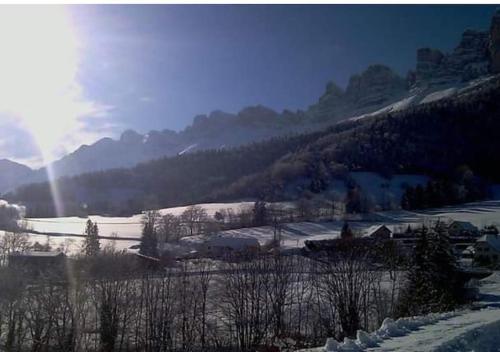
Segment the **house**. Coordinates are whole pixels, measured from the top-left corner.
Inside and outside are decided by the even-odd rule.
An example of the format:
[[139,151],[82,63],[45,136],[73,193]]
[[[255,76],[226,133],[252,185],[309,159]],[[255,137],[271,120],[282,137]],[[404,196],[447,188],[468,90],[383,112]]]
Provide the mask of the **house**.
[[487,234],[480,237],[476,242],[475,247],[475,251],[474,260],[480,264],[486,265],[500,263],[500,235]]
[[448,225],[447,230],[450,236],[454,237],[465,236],[477,236],[479,235],[479,231],[477,227],[472,224],[472,223],[464,221],[453,221]]
[[368,228],[363,235],[364,238],[369,238],[382,240],[385,239],[390,239],[392,234],[392,231],[384,225],[376,225]]
[[206,236],[190,236],[181,238],[180,242],[185,245],[198,251],[199,253],[212,256],[219,256],[233,253],[254,252],[258,252],[260,249],[260,243],[256,238],[248,236],[220,233]]
[[304,246],[302,250],[302,253],[307,256],[313,255],[315,256],[330,255],[335,253],[348,252],[352,251],[354,249],[361,251],[365,251],[369,250],[373,245],[375,241],[373,238],[367,237],[353,237],[355,238],[341,239],[343,238],[338,239],[312,240],[308,240],[304,241]]
[[489,234],[498,235],[499,233],[499,232],[498,228],[494,225],[490,225],[488,226],[484,226],[482,230],[481,229],[481,234],[486,235],[484,234]]
[[19,252],[11,253],[8,258],[8,266],[22,271],[30,275],[35,276],[44,273],[61,273],[64,271],[66,262],[66,256],[63,252],[41,251],[28,251],[26,252]]

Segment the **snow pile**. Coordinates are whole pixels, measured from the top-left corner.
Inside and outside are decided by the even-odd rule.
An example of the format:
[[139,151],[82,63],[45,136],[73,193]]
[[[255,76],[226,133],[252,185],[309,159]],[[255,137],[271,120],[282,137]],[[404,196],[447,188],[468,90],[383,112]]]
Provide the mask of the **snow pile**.
[[332,338],[328,338],[324,347],[321,351],[328,352],[356,352],[371,348],[378,347],[381,342],[391,338],[404,336],[408,334],[422,326],[433,324],[441,320],[445,320],[457,316],[458,312],[448,312],[444,313],[433,313],[423,316],[411,317],[394,320],[390,318],[385,318],[380,327],[377,331],[370,333],[360,330],[357,331],[357,335],[355,341],[346,337],[341,344]]
[[377,336],[370,334],[362,330],[358,330],[357,332],[357,336],[356,340],[359,346],[363,348],[377,347],[379,342],[380,342],[380,338]]
[[376,334],[382,339],[386,338],[403,336],[407,332],[401,324],[397,324],[394,320],[390,318],[386,318],[379,329]]
[[498,347],[500,344],[500,321],[495,321],[497,322],[490,323],[469,331],[453,339],[434,350],[438,352],[473,351],[498,351]]
[[346,337],[342,345],[340,351],[358,352],[362,351],[362,348],[358,345],[357,341],[350,339]]
[[327,352],[332,352],[339,351],[339,344],[336,340],[332,338],[328,338],[325,345],[324,350]]

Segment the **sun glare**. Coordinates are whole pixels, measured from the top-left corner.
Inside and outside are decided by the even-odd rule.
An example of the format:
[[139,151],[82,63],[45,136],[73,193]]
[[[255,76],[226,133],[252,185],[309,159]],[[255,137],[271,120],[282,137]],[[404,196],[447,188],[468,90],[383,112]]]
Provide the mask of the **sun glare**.
[[[1,47],[0,66],[0,113],[3,119],[14,120],[18,126],[27,131],[32,137],[39,149],[43,164],[47,164],[62,153],[61,146],[65,138],[71,138],[71,134],[81,129],[81,117],[92,112],[93,108],[92,104],[82,98],[81,88],[77,80],[79,61],[79,43],[75,32],[71,24],[70,17],[65,8],[60,6],[2,6],[0,13],[0,43]],[[48,164],[47,171],[57,215],[63,214],[62,204],[52,169]]]
[[20,126],[30,133],[38,146],[45,162],[49,161],[60,154],[60,142],[79,127],[81,117],[93,111],[93,105],[82,98],[81,88],[77,82],[77,77],[79,62],[79,42],[66,9],[60,6],[2,6],[0,13],[0,43],[1,47],[0,66],[0,113],[19,122]]

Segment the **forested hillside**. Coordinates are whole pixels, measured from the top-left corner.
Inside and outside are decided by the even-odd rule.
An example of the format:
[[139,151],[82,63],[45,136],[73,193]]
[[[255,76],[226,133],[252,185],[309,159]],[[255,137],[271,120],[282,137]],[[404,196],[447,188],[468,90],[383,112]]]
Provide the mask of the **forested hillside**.
[[[343,122],[319,132],[275,139],[233,149],[204,151],[161,159],[143,164],[131,169],[119,169],[59,179],[57,185],[67,215],[91,213],[126,214],[153,207],[164,207],[208,201],[225,201],[246,198],[273,200],[285,200],[321,192],[330,186],[334,179],[341,179],[349,183],[346,171],[372,171],[387,175],[402,173],[426,174],[437,180],[456,178],[459,169],[466,169],[469,176],[478,175],[472,179],[477,185],[477,194],[469,193],[463,200],[487,196],[482,187],[486,182],[500,181],[499,156],[500,141],[497,137],[500,126],[500,77],[495,77],[471,92],[395,112]],[[5,196],[10,200],[28,205],[28,215],[39,216],[55,215],[49,183],[27,185]]]

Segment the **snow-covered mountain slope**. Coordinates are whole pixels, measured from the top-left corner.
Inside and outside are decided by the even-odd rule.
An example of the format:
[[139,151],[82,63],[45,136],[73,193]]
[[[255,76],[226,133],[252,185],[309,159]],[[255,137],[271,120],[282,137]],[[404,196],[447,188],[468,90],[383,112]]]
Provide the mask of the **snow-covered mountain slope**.
[[481,89],[482,85],[491,81],[496,77],[493,75],[488,75],[466,82],[451,83],[423,88],[416,88],[410,91],[407,96],[404,96],[403,98],[372,112],[356,116],[350,117],[349,120],[358,120],[366,117],[370,117],[386,113],[395,112],[403,110],[413,106],[418,105],[435,102],[443,99],[470,93],[477,89]]
[[479,281],[480,299],[474,308],[447,313],[433,314],[425,316],[399,319],[395,321],[387,318],[378,330],[372,333],[358,332],[356,341],[347,339],[341,344],[330,338],[324,347],[302,350],[304,352],[333,352],[342,351],[357,352],[361,351],[380,352],[433,352],[498,351],[500,343],[500,272],[496,272],[488,278]]

